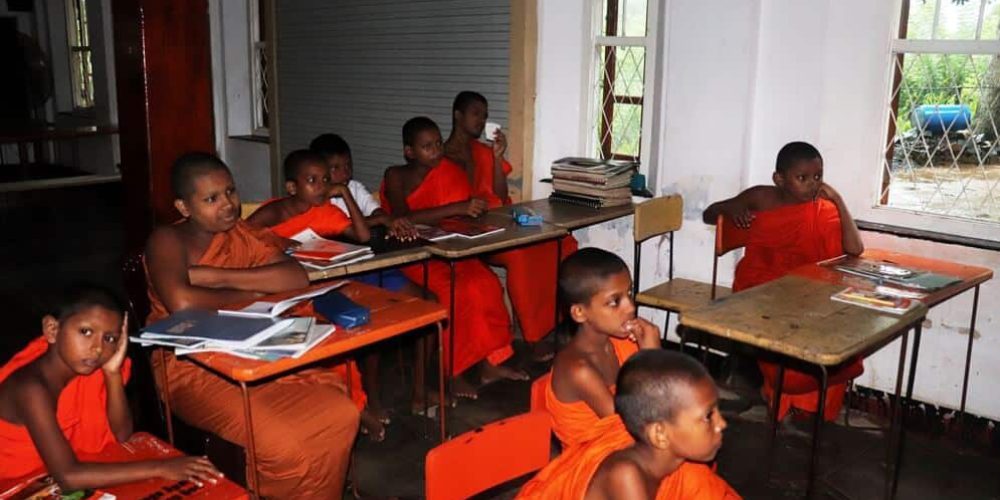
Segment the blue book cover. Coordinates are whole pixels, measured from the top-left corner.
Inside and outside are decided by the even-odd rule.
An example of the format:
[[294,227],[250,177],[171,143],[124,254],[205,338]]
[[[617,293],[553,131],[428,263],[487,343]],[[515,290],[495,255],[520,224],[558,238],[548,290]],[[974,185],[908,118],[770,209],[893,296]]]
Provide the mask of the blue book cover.
[[218,344],[225,344],[235,347],[251,347],[291,324],[292,319],[254,318],[220,314],[214,311],[196,310],[185,310],[173,314],[142,329],[141,339],[166,339],[170,338],[203,340]]

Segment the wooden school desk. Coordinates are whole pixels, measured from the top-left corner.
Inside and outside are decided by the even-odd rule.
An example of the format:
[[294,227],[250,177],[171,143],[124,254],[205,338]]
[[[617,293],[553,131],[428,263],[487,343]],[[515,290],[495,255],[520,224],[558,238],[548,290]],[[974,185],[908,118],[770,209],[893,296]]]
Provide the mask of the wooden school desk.
[[383,270],[430,259],[430,254],[425,247],[417,247],[376,254],[371,258],[323,270],[318,270],[306,268],[309,281],[313,282],[337,278],[342,278],[363,273]]
[[[355,282],[348,282],[339,290],[352,300],[370,309],[370,322],[363,326],[350,329],[338,328],[333,334],[299,358],[284,358],[271,362],[247,359],[224,353],[201,353],[188,356],[193,362],[238,384],[242,393],[247,432],[247,443],[246,452],[252,491],[259,484],[248,386],[294,371],[319,361],[348,354],[357,349],[437,323],[439,358],[439,404],[440,434],[442,443],[446,437],[445,372],[443,354],[442,322],[447,319],[447,311],[439,304],[402,294]],[[172,435],[168,372],[162,376],[166,382],[164,390],[164,401],[169,431]],[[279,300],[299,294],[302,289],[266,297],[262,300]]]
[[615,207],[593,208],[567,203],[553,202],[545,199],[514,204],[503,208],[507,209],[518,208],[526,208],[533,211],[547,223],[570,230],[574,230],[634,214],[635,205],[631,203]]
[[[477,257],[489,253],[506,250],[554,239],[560,242],[568,233],[565,229],[544,222],[539,226],[519,226],[510,215],[510,207],[499,207],[488,212],[477,221],[505,228],[500,232],[492,235],[471,239],[455,237],[438,241],[426,248],[432,255],[448,261],[450,272],[450,301],[449,318],[453,318],[455,313],[455,282],[456,276],[455,265],[458,260]],[[449,321],[449,338],[451,349],[449,349],[448,371],[449,377],[454,375],[454,321]],[[556,264],[560,261],[560,251],[556,253]],[[427,276],[425,267],[425,285]]]
[[[842,290],[844,286],[791,274],[721,299],[709,305],[683,312],[679,317],[682,325],[791,358],[817,367],[819,373],[820,399],[814,421],[812,448],[807,487],[807,497],[812,491],[818,463],[818,450],[825,406],[825,396],[828,386],[828,369],[845,363],[857,356],[874,352],[897,338],[902,337],[897,377],[895,407],[890,430],[889,457],[897,442],[896,436],[899,432],[900,400],[908,334],[911,328],[919,331],[927,310],[925,305],[918,303],[907,313],[897,316],[831,300],[830,296]],[[782,359],[779,366],[773,402],[769,456],[773,448],[777,426],[778,405],[782,389],[785,363]],[[887,477],[887,492],[890,482],[894,475]]]
[[[861,258],[872,260],[879,260],[915,270],[929,271],[958,278],[960,282],[937,290],[920,300],[930,309],[970,289],[974,290],[959,411],[960,416],[964,416],[965,411],[974,334],[976,324],[980,285],[993,278],[993,271],[990,269],[877,249],[865,250]],[[847,287],[851,279],[849,275],[837,271],[831,266],[810,265],[794,270],[794,274]],[[918,329],[914,339],[911,363],[916,366],[921,338]],[[907,399],[912,398],[915,371],[911,369],[906,394]]]
[[[130,499],[161,499],[174,498],[188,500],[208,499],[231,500],[240,500],[249,498],[247,492],[227,478],[220,478],[216,484],[207,483],[201,487],[187,481],[176,481],[160,478],[150,478],[142,481],[95,489],[95,495],[99,492],[106,492],[121,500]],[[81,461],[113,463],[163,459],[184,456],[181,452],[168,444],[147,433],[135,433],[124,443],[111,445],[97,454],[80,456]],[[35,491],[39,486],[51,484],[51,479],[43,469],[22,479],[0,482],[0,499],[21,498],[29,491]]]

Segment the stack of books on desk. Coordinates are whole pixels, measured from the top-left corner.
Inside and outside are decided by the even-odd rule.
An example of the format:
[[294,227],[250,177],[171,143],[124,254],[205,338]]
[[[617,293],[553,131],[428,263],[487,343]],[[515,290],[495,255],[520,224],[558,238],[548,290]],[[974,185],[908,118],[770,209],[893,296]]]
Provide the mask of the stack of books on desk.
[[371,258],[375,255],[370,247],[326,239],[320,236],[312,230],[308,228],[290,238],[297,241],[299,245],[290,249],[289,253],[308,269],[324,270]]
[[636,162],[609,159],[605,160],[569,157],[558,160],[552,164],[553,190],[549,200],[577,204],[597,208],[624,205],[631,202],[631,179],[637,168]]

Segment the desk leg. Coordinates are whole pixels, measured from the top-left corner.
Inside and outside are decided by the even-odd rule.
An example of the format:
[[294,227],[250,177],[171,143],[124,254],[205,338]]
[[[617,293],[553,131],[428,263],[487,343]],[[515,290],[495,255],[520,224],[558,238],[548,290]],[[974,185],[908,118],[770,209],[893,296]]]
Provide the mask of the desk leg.
[[245,382],[240,382],[241,389],[243,400],[244,411],[247,429],[247,445],[245,450],[248,467],[250,471],[247,478],[248,485],[253,498],[259,498],[259,478],[256,463],[256,454],[253,430],[253,424],[250,405],[249,390]]
[[174,435],[172,423],[172,412],[170,402],[170,390],[166,362],[166,353],[164,348],[160,348],[156,350],[159,352],[162,369],[163,389],[164,396],[163,398],[168,440],[171,445],[174,446]]
[[825,417],[825,403],[829,380],[827,368],[823,365],[819,365],[820,371],[820,385],[819,398],[817,406],[817,411],[814,417],[814,422],[813,437],[809,470],[808,474],[806,496],[809,499],[812,495],[816,477],[819,467],[821,432]]
[[922,331],[922,322],[919,322],[913,326],[914,336],[912,351],[910,362],[910,367],[906,391],[905,400],[907,404],[911,403],[915,382],[915,376]]
[[439,350],[439,382],[438,386],[439,398],[439,409],[440,437],[442,444],[447,439],[446,428],[446,403],[445,380],[446,375],[444,357],[443,340],[443,330],[441,322],[437,322],[437,338]]
[[[449,292],[450,296],[449,307],[449,332],[448,367],[448,371],[447,375],[454,378],[454,372],[455,330],[455,313],[456,309],[455,302],[456,275],[455,264],[455,260],[449,260],[450,276],[450,288]],[[449,387],[450,389],[450,380]]]
[[553,333],[553,342],[556,348],[559,348],[558,329],[560,317],[558,289],[558,270],[561,264],[562,250],[562,239],[560,238],[556,240],[557,245],[556,258],[556,266],[557,274],[555,282],[554,322]]
[[768,450],[767,473],[765,477],[769,479],[772,465],[777,431],[779,423],[778,417],[780,406],[780,399],[783,387],[783,381],[785,368],[783,360],[778,363],[777,378],[772,396],[771,415],[771,426],[768,443]]
[[968,385],[971,362],[971,356],[977,316],[978,302],[979,299],[980,285],[976,285],[974,292],[973,304],[969,330],[968,339],[966,360],[964,370],[963,382],[960,407],[959,413],[964,421]]
[[[901,409],[902,383],[904,375],[906,352],[909,332],[909,328],[902,334],[897,374],[894,401],[889,434],[886,461],[886,470],[887,474],[885,490],[885,499],[891,499],[895,495],[898,477],[898,464],[896,460],[901,454],[902,434],[902,413]],[[923,321],[922,317],[913,328],[917,327]]]

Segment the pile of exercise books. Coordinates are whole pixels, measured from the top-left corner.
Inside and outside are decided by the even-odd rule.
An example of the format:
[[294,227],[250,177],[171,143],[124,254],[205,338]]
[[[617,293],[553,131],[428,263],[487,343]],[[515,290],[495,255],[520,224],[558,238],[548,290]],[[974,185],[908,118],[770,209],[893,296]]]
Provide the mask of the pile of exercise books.
[[155,345],[174,348],[175,354],[180,355],[208,352],[223,352],[242,357],[269,361],[287,357],[298,358],[333,333],[335,329],[334,325],[317,323],[313,317],[297,317],[283,318],[278,316],[298,303],[329,291],[343,284],[337,284],[313,290],[280,302],[256,302],[242,309],[213,311],[199,310],[186,310],[175,313],[142,329],[139,336],[130,339],[144,346]]
[[290,238],[299,242],[298,246],[289,249],[289,253],[307,269],[324,270],[371,258],[375,255],[370,247],[326,239],[320,236],[311,229],[308,228]]
[[631,202],[631,179],[637,168],[636,162],[609,159],[605,160],[587,158],[567,157],[555,161],[551,167],[552,173],[553,191],[549,200],[576,204],[596,208],[625,205]]

